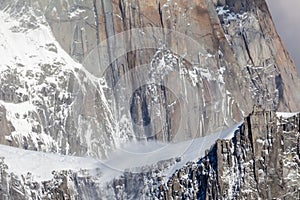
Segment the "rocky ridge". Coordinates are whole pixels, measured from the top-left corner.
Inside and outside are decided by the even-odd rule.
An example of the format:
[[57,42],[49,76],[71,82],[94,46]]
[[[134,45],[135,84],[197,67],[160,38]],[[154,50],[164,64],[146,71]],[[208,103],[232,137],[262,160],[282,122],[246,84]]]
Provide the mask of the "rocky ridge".
[[215,199],[271,199],[275,198],[282,199],[299,199],[300,175],[299,169],[300,161],[300,139],[299,134],[300,114],[291,114],[288,118],[272,111],[267,111],[257,107],[252,114],[245,118],[245,122],[237,129],[233,138],[229,140],[218,140],[207,153],[205,157],[189,162],[182,168],[178,170],[170,177],[164,177],[164,170],[179,160],[162,161],[150,167],[145,167],[142,173],[133,173],[129,170],[120,177],[116,178],[111,182],[104,184],[101,180],[101,176],[91,176],[84,170],[80,172],[64,171],[54,171],[52,180],[41,182],[35,182],[30,175],[18,177],[11,173],[5,164],[5,159],[1,161],[1,183],[0,198],[5,199],[110,199]]

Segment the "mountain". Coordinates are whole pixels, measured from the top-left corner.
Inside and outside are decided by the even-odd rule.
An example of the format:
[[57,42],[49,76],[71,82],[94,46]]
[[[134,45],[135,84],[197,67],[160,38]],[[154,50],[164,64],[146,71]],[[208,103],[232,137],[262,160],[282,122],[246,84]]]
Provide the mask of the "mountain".
[[[286,111],[295,111],[299,108],[297,91],[299,84],[295,67],[276,32],[268,10],[264,1],[221,1],[215,2],[202,0],[181,2],[171,1],[162,2],[110,1],[63,1],[59,2],[27,1],[3,1],[1,15],[1,36],[1,55],[6,58],[1,62],[2,75],[1,82],[3,113],[7,121],[4,125],[6,131],[2,135],[2,143],[27,149],[75,155],[88,155],[99,158],[106,158],[110,151],[129,141],[156,140],[165,142],[186,140],[205,135],[232,126],[253,110],[253,105],[260,105],[267,109]],[[16,112],[19,108],[13,106],[23,107],[27,109]]]
[[86,199],[113,198],[117,199],[190,198],[211,198],[215,199],[252,198],[293,198],[299,196],[298,185],[299,151],[288,145],[299,145],[298,115],[280,121],[275,112],[295,112],[300,110],[298,89],[300,84],[294,64],[277,34],[266,4],[264,0],[170,0],[166,1],[106,0],[64,0],[60,1],[26,0],[1,0],[0,9],[0,97],[1,127],[0,136],[1,168],[0,195],[2,199]]
[[[240,126],[233,130],[234,136],[230,139],[219,139],[202,158],[196,159],[195,152],[206,149],[200,147],[208,141],[208,137],[195,141],[181,158],[163,160],[136,170],[128,169],[123,172],[116,172],[110,166],[91,159],[51,155],[35,152],[31,152],[0,146],[0,152],[6,156],[0,163],[1,186],[0,195],[1,199],[295,199],[299,198],[300,176],[299,170],[300,162],[300,154],[299,150],[300,144],[299,129],[300,113],[277,113],[259,108],[255,108],[254,112],[245,118],[244,122]],[[180,167],[171,175],[167,175],[178,163]],[[54,166],[39,166],[40,162],[48,163]],[[11,165],[9,168],[5,161],[6,157]],[[27,170],[33,170],[26,174],[22,173]],[[183,159],[192,159],[185,163]],[[159,153],[166,153],[168,149]],[[20,166],[13,165],[20,162]]]

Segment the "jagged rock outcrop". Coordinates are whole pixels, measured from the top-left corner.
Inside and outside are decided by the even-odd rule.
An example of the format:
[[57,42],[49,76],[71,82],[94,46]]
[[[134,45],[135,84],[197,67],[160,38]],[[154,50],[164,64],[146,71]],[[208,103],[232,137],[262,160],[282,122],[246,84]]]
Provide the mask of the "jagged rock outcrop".
[[229,141],[219,140],[206,157],[202,158],[196,163],[191,163],[175,173],[166,186],[161,189],[160,197],[169,198],[177,198],[218,199],[298,199],[300,194],[299,187],[299,180],[300,176],[299,167],[300,163],[299,146],[299,114],[287,119],[276,119],[275,113],[259,109],[245,119],[245,122],[236,133],[234,138]]
[[[2,1],[3,25],[12,22],[10,27],[2,33],[4,46],[2,51],[5,57],[11,44],[5,36],[10,34],[28,37],[36,53],[31,49],[26,52],[16,48],[14,52],[19,52],[17,56],[11,56],[11,60],[1,65],[4,70],[1,76],[1,103],[6,107],[11,134],[5,136],[1,135],[1,141],[23,148],[79,155],[90,155],[104,159],[111,150],[129,141],[153,139],[164,141],[180,141],[205,135],[233,124],[241,120],[243,116],[251,112],[253,105],[260,105],[267,109],[295,111],[299,108],[297,92],[300,86],[295,67],[276,32],[269,12],[265,2],[261,0],[225,1],[195,0],[191,1],[143,1],[125,0],[111,1],[107,0],[71,1],[16,0],[14,1]],[[29,106],[35,109],[20,112],[8,110],[10,103]],[[25,132],[18,124],[22,122],[32,124]],[[34,34],[47,35],[42,43]],[[69,59],[69,55],[82,64],[84,68]],[[26,62],[37,58],[36,63]],[[51,59],[42,60],[50,54]],[[33,64],[38,71],[32,71]],[[122,35],[113,37],[117,32]]]
[[170,177],[163,177],[164,169],[170,165],[174,164],[175,160],[160,162],[151,167],[147,167],[140,173],[125,172],[121,177],[116,178],[111,182],[105,184],[101,182],[101,176],[90,176],[84,171],[77,173],[70,171],[54,172],[52,180],[41,183],[35,182],[28,176],[21,179],[7,172],[8,170],[3,161],[1,163],[1,184],[0,197],[11,199],[18,196],[22,199],[30,198],[59,199],[174,199],[280,199],[299,199],[300,167],[300,154],[299,150],[300,144],[300,113],[288,118],[279,117],[273,112],[257,108],[254,112],[245,118],[245,122],[236,130],[234,138],[227,140],[218,140],[208,152],[206,156],[196,161],[189,162],[182,168],[178,170]]

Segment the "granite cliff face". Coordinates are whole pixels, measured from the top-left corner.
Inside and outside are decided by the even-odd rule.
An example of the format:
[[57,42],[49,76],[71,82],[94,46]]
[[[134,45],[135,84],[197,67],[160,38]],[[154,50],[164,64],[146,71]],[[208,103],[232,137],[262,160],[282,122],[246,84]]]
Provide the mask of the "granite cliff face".
[[[170,0],[166,1],[104,0],[65,0],[57,1],[37,0],[0,0],[0,143],[8,146],[0,145],[0,199],[201,199],[299,199],[299,155],[300,143],[299,134],[300,114],[282,114],[275,111],[300,111],[299,96],[300,83],[294,65],[277,34],[265,1],[261,0]],[[158,162],[142,163],[138,160],[140,167],[115,174],[105,174],[105,168],[100,168],[99,160],[91,163],[92,168],[79,166],[80,171],[63,168],[52,171],[52,178],[35,179],[34,171],[24,171],[20,174],[11,169],[21,170],[10,164],[13,158],[4,151],[21,152],[18,156],[27,155],[36,163],[46,157],[62,163],[71,160],[67,166],[71,166],[78,156],[89,156],[102,160],[109,157],[110,153],[116,149],[121,149],[127,144],[152,141],[171,142],[175,146],[203,135],[216,142],[203,157],[194,157],[187,163],[183,163],[184,157],[172,157]],[[223,130],[245,119],[231,140],[219,139],[213,133]],[[13,151],[6,146],[19,147]],[[41,151],[55,154],[41,154]],[[253,110],[254,105],[260,105]]]
[[[3,131],[0,138],[2,143],[29,149],[66,154],[89,155],[104,159],[111,150],[129,141],[149,140],[172,141],[180,141],[206,135],[239,122],[243,116],[251,112],[253,105],[260,105],[267,109],[286,111],[294,111],[299,109],[297,92],[299,83],[294,65],[276,32],[265,2],[259,0],[229,1],[210,1],[206,0],[184,1],[70,1],[15,0],[17,1],[2,1],[1,7],[3,30],[1,36],[2,54],[8,58],[1,65],[1,98],[3,106]],[[27,51],[16,45],[28,46]],[[19,111],[22,106],[31,109]],[[7,49],[13,49],[8,57]],[[113,36],[119,32],[121,36]]]

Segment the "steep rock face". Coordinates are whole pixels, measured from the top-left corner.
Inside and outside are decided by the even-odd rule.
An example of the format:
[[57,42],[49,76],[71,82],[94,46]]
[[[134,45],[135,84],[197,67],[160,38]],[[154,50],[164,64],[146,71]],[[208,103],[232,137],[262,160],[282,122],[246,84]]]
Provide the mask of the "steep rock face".
[[202,199],[275,199],[298,199],[300,194],[299,187],[299,180],[300,176],[299,169],[299,115],[283,120],[282,118],[277,120],[274,112],[269,112],[259,109],[245,119],[245,122],[236,133],[235,137],[229,141],[225,141],[219,140],[207,156],[195,163],[188,164],[187,166],[175,173],[168,185],[163,188],[160,196],[167,198],[174,197],[185,198],[189,197],[191,198],[196,197]]
[[[10,111],[10,118],[15,129],[8,140],[20,147],[48,151],[57,151],[64,154],[91,155],[102,158],[113,148],[131,140],[140,140],[155,139],[165,141],[178,141],[202,136],[231,125],[241,120],[243,116],[250,112],[254,104],[259,104],[268,109],[283,110],[299,110],[297,91],[299,87],[299,82],[294,65],[283,46],[276,32],[266,5],[264,1],[213,1],[205,0],[183,1],[76,1],[51,1],[35,0],[29,1],[17,0],[15,1],[3,1],[1,7],[6,16],[6,21],[11,18],[18,22],[8,29],[13,34],[34,33],[39,29],[41,35],[50,34],[52,39],[39,45],[38,37],[33,48],[38,49],[42,46],[50,52],[34,55],[28,55],[25,60],[36,56],[40,58],[47,53],[52,55],[51,60],[35,62],[40,75],[34,71],[30,72],[31,63],[26,62],[23,57],[5,64],[9,68],[2,75],[1,87],[3,92],[0,98],[6,103],[33,104],[34,96],[41,92],[42,97],[52,94],[51,99],[38,97],[38,114],[27,111],[19,113]],[[16,128],[13,121],[21,121],[17,117],[25,114],[34,125],[26,130]],[[95,76],[87,75],[83,68],[77,72],[72,66],[79,64],[69,60],[68,54],[62,56],[60,45],[70,55]],[[46,88],[30,85],[32,77],[40,85],[47,84]],[[58,92],[67,94],[62,100],[57,98]],[[59,76],[61,80],[50,81],[52,76]],[[41,148],[38,143],[49,143],[46,148]],[[15,76],[15,70],[20,71],[22,75]],[[69,71],[63,70],[63,66],[70,67]],[[119,36],[113,36],[117,33],[124,33]],[[48,24],[53,32],[49,33]],[[23,50],[18,54],[26,54]],[[46,30],[38,27],[47,27]],[[60,44],[55,44],[56,39]]]
[[[0,93],[1,115],[1,143],[32,150],[55,152],[64,154],[91,155],[101,158],[105,156],[115,145],[111,135],[113,127],[112,117],[107,110],[106,99],[103,98],[106,86],[100,79],[96,79],[79,64],[73,61],[71,57],[63,51],[52,35],[49,27],[43,16],[34,14],[32,8],[24,6],[19,10],[8,8],[0,13],[1,17],[1,45],[0,49],[1,55]],[[100,128],[108,131],[99,133]]]
[[57,199],[180,199],[285,199],[299,199],[300,175],[299,169],[300,161],[300,138],[299,134],[300,114],[294,114],[287,118],[278,117],[274,112],[266,111],[257,107],[252,114],[245,118],[245,121],[235,133],[234,137],[229,140],[218,140],[205,157],[188,163],[182,168],[178,170],[170,177],[164,177],[164,171],[170,165],[174,164],[175,160],[162,161],[150,167],[145,167],[141,173],[126,172],[121,176],[108,183],[103,183],[100,176],[90,176],[84,171],[75,173],[70,171],[53,172],[53,179],[42,183],[34,181],[29,174],[21,179],[11,174],[9,175],[5,160],[1,162],[1,185],[0,196],[4,199],[14,199],[18,197],[22,199],[30,198]]
[[[114,57],[108,48],[114,49],[118,47],[114,40],[104,40],[118,33],[135,28],[141,28],[141,32],[149,37],[157,36],[155,45],[147,43],[142,36],[131,32],[125,34],[125,55],[121,55],[111,67],[113,72],[108,73],[108,82],[116,82],[120,77],[126,79],[125,92],[119,91],[115,99],[117,103],[116,110],[118,118],[124,119],[131,115],[135,124],[135,118],[141,119],[144,124],[150,123],[150,127],[143,130],[133,128],[134,134],[155,136],[162,140],[172,140],[179,126],[182,134],[179,138],[193,137],[207,134],[217,127],[222,127],[240,120],[243,113],[249,113],[255,103],[269,109],[292,110],[300,109],[296,103],[300,98],[293,93],[299,86],[299,82],[294,65],[282,44],[276,32],[268,10],[264,1],[197,1],[100,1],[93,1],[93,5],[87,4],[90,9],[85,9],[77,16],[78,22],[74,22],[75,32],[78,28],[84,32],[91,29],[87,24],[81,25],[83,19],[95,21],[96,26],[94,32],[98,44],[105,43],[104,50],[100,48],[100,52],[106,52],[109,57]],[[170,89],[176,93],[177,101],[175,105],[181,111],[169,111],[165,108],[174,102],[169,91],[156,87],[150,89],[138,88],[142,84],[139,79],[154,75],[145,73],[141,75],[128,73],[132,68],[137,68],[141,65],[151,63],[150,69],[159,71],[153,61],[160,62],[171,53],[177,53],[179,58],[184,58],[186,62],[182,63],[177,61],[163,63],[169,68],[163,78],[156,78],[157,82],[168,87],[175,81],[179,84]],[[133,89],[140,89],[140,95],[136,95],[130,106],[134,108],[136,114],[120,112],[119,110],[127,110],[126,93]],[[92,55],[97,54],[89,44],[93,44],[94,38],[88,36],[86,40],[79,40],[88,50],[81,50],[81,55],[91,51]],[[156,107],[167,112],[159,114],[162,122],[164,119],[167,127],[159,132],[160,124],[155,123]],[[181,79],[188,80],[191,87],[186,87],[187,83],[169,78],[174,71],[183,74],[187,72]],[[89,66],[90,59],[98,56],[87,56],[84,61],[85,67],[96,73],[98,69],[94,66]],[[181,33],[190,38],[199,45],[192,44],[188,39],[179,37],[169,30]],[[146,27],[156,27],[170,29],[160,34]],[[68,12],[77,7],[77,2],[68,2],[69,10],[65,9],[62,13]],[[145,99],[143,94],[150,95],[163,100],[161,102]],[[191,101],[188,106],[177,100],[182,95]],[[139,45],[152,46],[151,50],[142,50],[131,48]],[[64,25],[49,21],[54,32]],[[67,50],[78,40],[68,43],[64,43],[63,47]],[[190,117],[187,121],[177,119],[179,114]],[[172,52],[161,51],[160,46],[164,46]],[[95,18],[88,17],[93,10]],[[98,68],[106,68],[100,63]],[[49,20],[54,16],[47,15]],[[191,94],[184,92],[192,90]],[[114,62],[109,58],[108,62]],[[183,111],[189,110],[188,114]],[[61,37],[57,36],[59,42]]]

